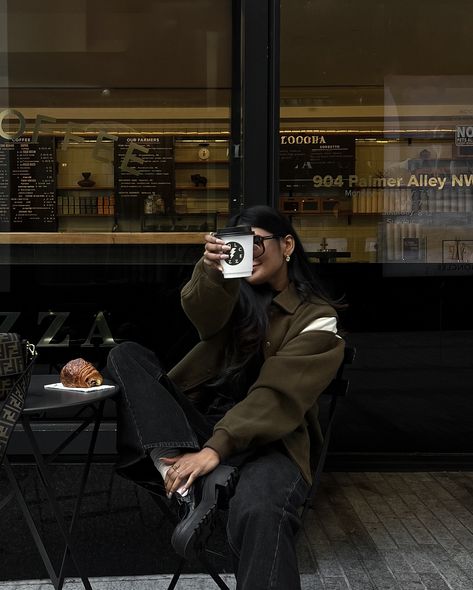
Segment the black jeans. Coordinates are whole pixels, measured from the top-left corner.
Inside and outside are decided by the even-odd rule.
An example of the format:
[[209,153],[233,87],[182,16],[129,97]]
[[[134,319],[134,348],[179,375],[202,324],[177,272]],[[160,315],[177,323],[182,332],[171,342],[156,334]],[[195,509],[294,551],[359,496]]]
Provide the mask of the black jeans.
[[[295,535],[301,525],[298,510],[307,495],[308,486],[295,463],[276,446],[269,445],[254,451],[231,457],[224,463],[238,466],[240,475],[235,494],[230,503],[227,525],[227,537],[234,557],[237,590],[299,590],[300,583],[295,546]],[[156,447],[181,449],[185,451],[199,450],[212,433],[212,422],[202,415],[165,375],[157,358],[151,351],[133,342],[126,342],[111,350],[108,361],[108,367],[112,377],[119,385],[121,394],[117,399],[117,412],[119,467],[130,472],[147,457],[147,450]]]

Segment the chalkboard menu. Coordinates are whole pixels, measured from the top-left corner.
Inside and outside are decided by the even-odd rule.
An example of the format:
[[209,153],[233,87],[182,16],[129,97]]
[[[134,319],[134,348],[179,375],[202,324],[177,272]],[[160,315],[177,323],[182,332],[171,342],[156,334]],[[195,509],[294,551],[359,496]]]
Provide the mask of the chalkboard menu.
[[13,141],[0,141],[0,231],[57,231],[56,201],[55,190],[55,145],[53,137],[40,136],[37,142],[32,142],[30,137],[21,137]]
[[284,191],[311,191],[315,188],[341,187],[345,186],[349,175],[355,174],[355,138],[351,136],[305,133],[280,133],[280,188]]
[[140,136],[121,136],[115,143],[114,150],[115,186],[118,199],[118,204],[123,221],[128,217],[137,217],[143,215],[149,202],[150,211],[166,214],[173,213],[175,209],[174,172],[174,138],[170,136]]

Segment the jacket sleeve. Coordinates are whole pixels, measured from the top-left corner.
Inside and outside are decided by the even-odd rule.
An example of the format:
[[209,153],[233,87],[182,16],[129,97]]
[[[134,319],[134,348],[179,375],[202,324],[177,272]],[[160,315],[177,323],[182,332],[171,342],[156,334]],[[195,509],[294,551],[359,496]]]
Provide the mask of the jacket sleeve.
[[272,442],[283,438],[304,423],[305,414],[315,403],[318,397],[334,377],[343,357],[344,341],[333,333],[326,331],[310,331],[297,335],[274,355],[265,360],[257,380],[250,389],[246,398],[234,406],[215,426],[213,435],[205,445],[217,451],[222,459],[232,454]]
[[181,292],[181,302],[184,311],[199,333],[201,340],[207,340],[223,329],[228,322],[239,296],[239,279],[224,279],[222,273],[210,268],[201,259],[195,266],[191,279],[183,288]]

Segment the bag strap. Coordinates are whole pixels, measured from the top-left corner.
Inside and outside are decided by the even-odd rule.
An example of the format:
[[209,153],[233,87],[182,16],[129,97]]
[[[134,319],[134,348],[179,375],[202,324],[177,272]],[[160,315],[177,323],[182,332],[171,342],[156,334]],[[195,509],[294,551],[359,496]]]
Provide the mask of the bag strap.
[[26,345],[26,353],[27,365],[13,385],[0,407],[0,466],[2,462],[12,433],[23,409],[31,377],[32,370],[37,354],[35,346],[27,342]]

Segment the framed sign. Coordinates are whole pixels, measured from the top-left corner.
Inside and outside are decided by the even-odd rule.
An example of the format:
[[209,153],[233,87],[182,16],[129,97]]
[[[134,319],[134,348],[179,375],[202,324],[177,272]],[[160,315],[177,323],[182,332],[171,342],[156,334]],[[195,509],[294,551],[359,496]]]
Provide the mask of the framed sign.
[[55,157],[55,145],[54,138],[49,136],[40,136],[36,142],[32,142],[30,137],[22,137],[16,140],[8,141],[0,141],[0,231],[36,231],[40,232],[57,231]]
[[115,143],[114,165],[116,192],[122,206],[127,202],[135,201],[140,203],[139,208],[143,209],[145,203],[149,197],[162,203],[162,209],[166,214],[173,213],[175,209],[174,172],[174,138],[170,136],[153,136],[138,135],[134,136],[121,136]]
[[451,240],[442,240],[442,262],[447,263],[458,262],[473,263],[473,240],[468,240],[455,239]]
[[347,185],[348,176],[355,174],[355,138],[351,136],[327,134],[301,133],[280,133],[280,187],[282,191],[290,191],[304,192],[327,188],[342,188]]

